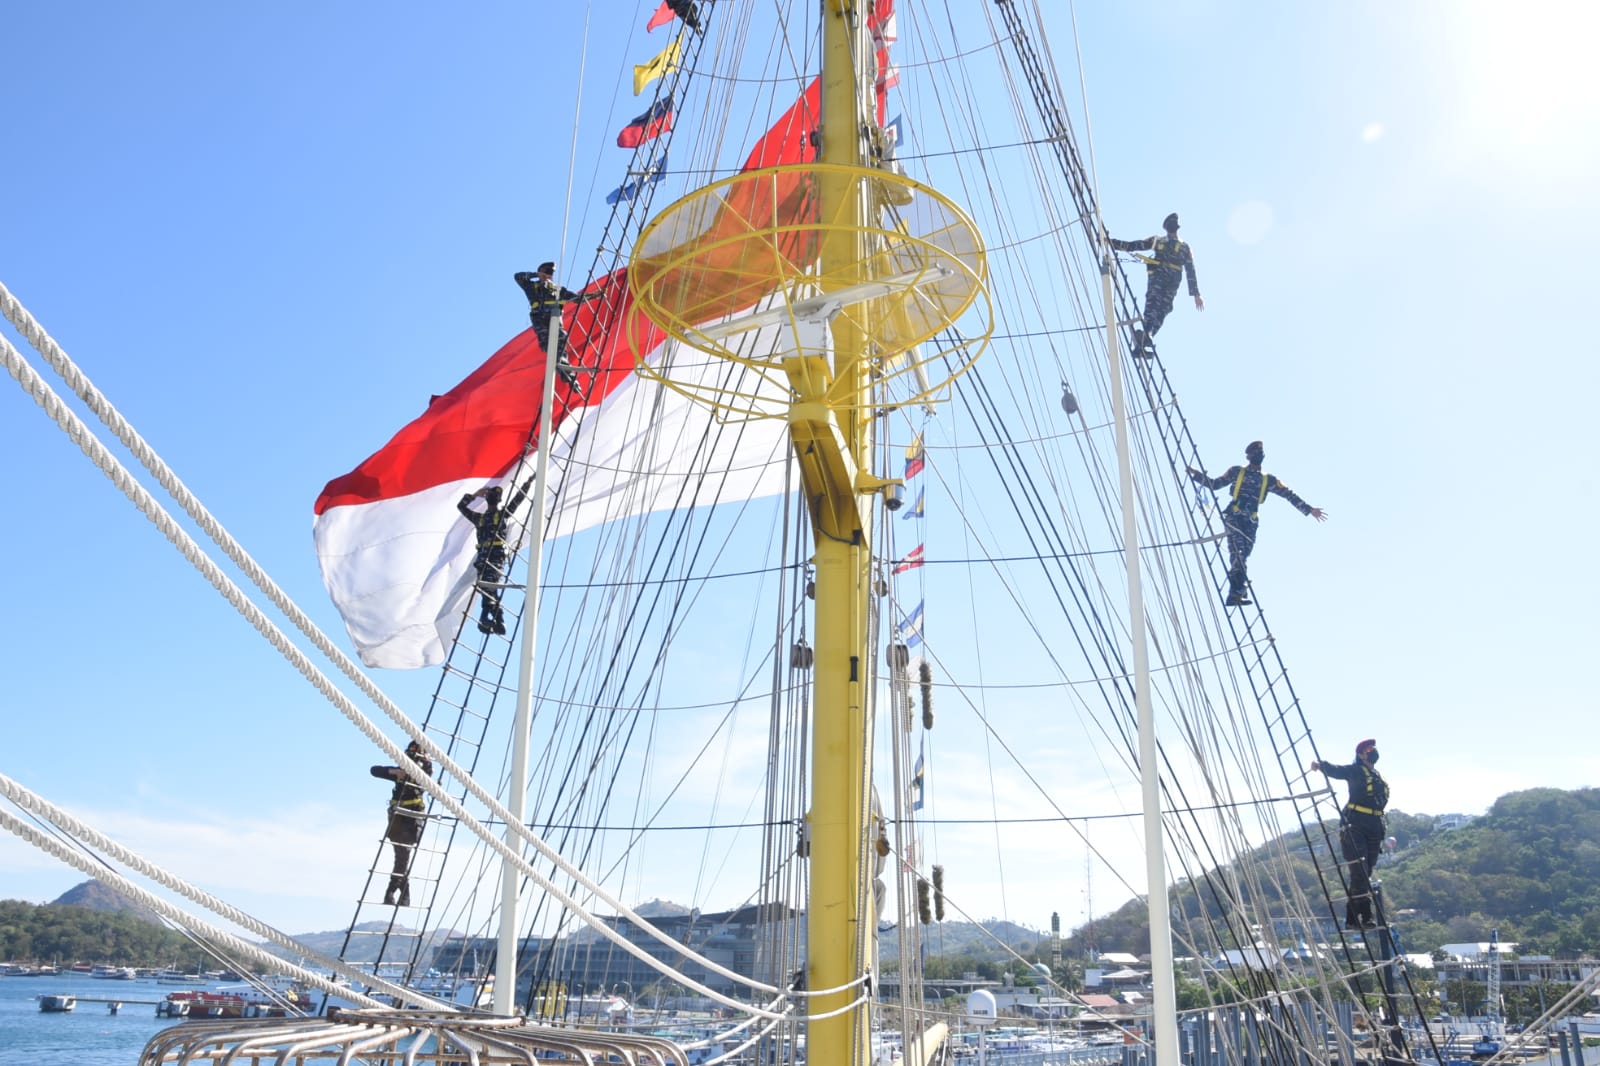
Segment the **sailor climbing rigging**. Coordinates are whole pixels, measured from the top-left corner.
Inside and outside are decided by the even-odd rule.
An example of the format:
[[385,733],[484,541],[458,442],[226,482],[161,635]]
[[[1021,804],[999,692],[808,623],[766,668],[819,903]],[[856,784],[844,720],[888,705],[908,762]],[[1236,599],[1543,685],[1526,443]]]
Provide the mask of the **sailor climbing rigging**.
[[1348,868],[1348,893],[1346,909],[1346,928],[1353,930],[1371,928],[1376,925],[1373,908],[1373,889],[1370,875],[1381,852],[1385,836],[1384,812],[1389,800],[1389,786],[1376,769],[1379,753],[1374,739],[1364,739],[1356,746],[1356,762],[1345,766],[1313,760],[1309,769],[1348,782],[1349,800],[1342,810],[1341,849]]
[[1269,492],[1281,496],[1306,515],[1325,522],[1327,514],[1323,509],[1309,505],[1275,476],[1265,473],[1260,466],[1265,456],[1263,443],[1258,440],[1249,443],[1246,448],[1247,466],[1232,466],[1215,479],[1191,467],[1186,470],[1192,480],[1213,489],[1231,485],[1232,499],[1222,513],[1229,546],[1229,593],[1225,601],[1225,606],[1241,606],[1251,602],[1247,597],[1248,583],[1246,564],[1255,542],[1259,509]]
[[1197,310],[1204,311],[1204,301],[1199,293],[1192,250],[1187,243],[1178,239],[1179,219],[1174,211],[1163,220],[1164,236],[1128,241],[1111,238],[1109,244],[1118,251],[1151,252],[1149,256],[1138,256],[1147,267],[1147,289],[1143,314],[1144,328],[1135,331],[1134,356],[1149,358],[1155,354],[1147,348],[1147,338],[1153,338],[1172,309],[1181,277],[1186,275],[1188,291],[1193,298]]
[[[554,280],[555,262],[547,261],[539,265],[536,272],[521,271],[513,275],[514,280],[523,291],[529,302],[530,320],[545,354],[550,355],[549,333],[552,317],[561,313],[565,305],[598,297],[600,293],[580,294],[557,284]],[[569,386],[576,388],[578,384],[577,369],[566,360],[566,337],[563,331],[558,338],[555,355],[557,369]]]
[[[506,571],[507,554],[505,549],[508,517],[524,501],[532,480],[522,484],[507,504],[501,508],[502,490],[500,486],[491,486],[463,496],[458,503],[458,511],[475,527],[477,550],[473,563],[478,577],[478,587],[482,596],[482,604],[478,628],[481,633],[506,634],[500,596]],[[485,500],[485,509],[481,512],[474,510],[472,505],[479,497]]]
[[[393,867],[384,898],[385,905],[409,906],[409,871],[414,850],[420,841],[426,815],[423,788],[400,766],[372,766],[370,772],[372,776],[393,781],[394,785],[389,802],[385,837],[393,847]],[[417,740],[413,739],[405,749],[406,755],[431,778],[433,765]]]

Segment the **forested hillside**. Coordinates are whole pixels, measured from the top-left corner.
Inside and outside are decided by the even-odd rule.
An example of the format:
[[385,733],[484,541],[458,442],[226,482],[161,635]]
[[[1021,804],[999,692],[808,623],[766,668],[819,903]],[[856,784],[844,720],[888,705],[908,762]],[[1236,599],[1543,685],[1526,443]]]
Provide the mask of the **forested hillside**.
[[1417,912],[1412,920],[1402,916],[1409,944],[1484,940],[1498,926],[1502,940],[1518,941],[1521,952],[1574,956],[1585,950],[1600,951],[1600,789],[1576,790],[1536,789],[1501,796],[1486,816],[1461,829],[1435,835],[1425,846],[1398,851],[1382,876],[1391,907]]
[[0,901],[0,959],[65,965],[84,963],[129,966],[173,966],[188,971],[216,966],[193,941],[158,924],[147,921],[128,911],[99,911],[78,906],[54,904],[38,905],[15,901]]
[[[1378,871],[1390,912],[1408,951],[1430,951],[1445,943],[1487,940],[1492,929],[1521,953],[1570,957],[1600,952],[1600,789],[1535,789],[1502,796],[1484,816],[1459,829],[1435,830],[1435,817],[1390,812],[1388,828],[1398,847],[1381,860]],[[201,951],[183,936],[129,913],[85,908],[119,905],[82,885],[71,897],[85,905],[36,905],[12,901],[0,902],[0,959],[191,967],[201,965]],[[1259,913],[1288,915],[1295,892],[1320,901],[1324,892],[1311,857],[1325,848],[1321,831],[1288,833],[1228,870],[1215,872],[1173,891],[1172,904],[1187,917],[1218,916],[1234,905],[1232,893],[1248,893]],[[945,922],[928,931],[928,973],[953,977],[970,970],[991,977],[1013,966],[998,941],[1031,958],[1047,951],[1048,934],[1007,922]],[[1148,952],[1148,931],[1144,903],[1135,899],[1064,938],[1063,957],[1080,961],[1101,951]],[[1261,861],[1269,854],[1289,862],[1297,885],[1286,884]],[[321,950],[338,951],[343,933],[305,934]],[[883,958],[894,958],[896,931],[884,935]],[[1322,868],[1331,872],[1328,856],[1322,854]],[[1335,900],[1328,917],[1343,910]]]
[[[1381,859],[1376,876],[1381,880],[1389,912],[1401,932],[1406,951],[1430,951],[1442,944],[1487,940],[1494,929],[1523,954],[1539,953],[1570,957],[1600,950],[1600,789],[1535,789],[1502,796],[1485,815],[1460,828],[1436,832],[1433,817],[1391,812],[1387,822],[1398,847]],[[1289,914],[1288,900],[1296,890],[1317,901],[1324,896],[1304,835],[1297,831],[1261,848],[1235,867],[1173,891],[1173,903],[1185,916],[1221,915],[1230,908],[1230,891],[1242,892],[1268,913]],[[1144,903],[1134,900],[1068,937],[1066,953],[1080,958],[1091,949],[1145,953],[1149,942]],[[1288,854],[1298,886],[1264,875],[1263,856]],[[1318,853],[1324,849],[1322,833],[1309,834]],[[1321,855],[1322,868],[1334,876],[1326,854]],[[1342,902],[1337,900],[1329,913],[1342,913]]]

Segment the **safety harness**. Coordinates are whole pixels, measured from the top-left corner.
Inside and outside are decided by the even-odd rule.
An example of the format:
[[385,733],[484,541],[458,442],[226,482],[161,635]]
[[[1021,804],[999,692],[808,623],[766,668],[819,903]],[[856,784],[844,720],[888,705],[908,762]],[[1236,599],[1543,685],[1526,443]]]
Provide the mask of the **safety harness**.
[[416,810],[422,810],[426,804],[420,788],[408,781],[396,785],[396,794],[391,800],[391,805],[395,807]]
[[[1229,508],[1237,514],[1243,514],[1242,510],[1239,506],[1241,492],[1245,477],[1248,472],[1248,467],[1240,467],[1232,490],[1233,500]],[[1263,471],[1261,475],[1260,489],[1256,509],[1247,516],[1253,521],[1258,520],[1259,509],[1269,491],[1269,476]]]
[[[1364,775],[1365,795],[1386,806],[1388,798],[1388,788],[1386,782],[1364,762],[1358,762]],[[1346,804],[1346,809],[1360,813],[1381,817],[1385,814],[1383,807],[1374,808],[1358,804],[1352,801]]]
[[1175,238],[1158,238],[1154,243],[1152,257],[1134,253],[1136,257],[1146,264],[1148,272],[1153,275],[1162,270],[1168,270],[1177,273],[1183,269],[1183,259],[1182,252],[1186,244]]
[[[421,811],[426,806],[423,787],[405,774],[396,780],[390,803],[394,807]],[[416,762],[422,770],[431,776],[432,770],[431,762],[419,752],[414,753],[408,749],[407,754]]]
[[495,548],[502,548],[506,545],[504,538],[506,523],[502,507],[491,507],[486,510],[479,523],[480,538],[478,542],[478,550],[482,552]]

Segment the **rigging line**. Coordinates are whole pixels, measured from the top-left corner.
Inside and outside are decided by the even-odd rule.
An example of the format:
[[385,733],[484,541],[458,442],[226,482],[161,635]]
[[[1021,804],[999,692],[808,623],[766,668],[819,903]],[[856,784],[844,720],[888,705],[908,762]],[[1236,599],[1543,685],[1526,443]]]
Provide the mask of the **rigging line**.
[[[1142,812],[1122,812],[1110,814],[1076,815],[1061,814],[1054,816],[973,819],[911,818],[901,820],[910,824],[962,825],[1015,824],[1058,824],[1064,822],[1078,822],[1109,821],[1142,818]],[[1172,806],[1163,809],[1163,815],[1175,815],[1265,807],[1298,800],[1301,796],[1288,795],[1205,805]]]
[[[68,435],[206,578],[321,694],[370,740],[420,781],[424,789],[492,848],[579,915],[592,928],[659,971],[668,972],[671,968],[605,924],[541,874],[524,858],[492,835],[430,776],[426,774],[356,706],[241,590],[104,447],[4,338],[0,336],[0,357],[11,375]],[[517,825],[519,836],[608,906],[637,925],[640,930],[675,951],[690,957],[682,944],[638,915],[572,866],[535,833]],[[471,790],[472,795],[503,820],[509,813],[397,707],[385,699],[384,709],[438,761],[442,769]],[[762,991],[773,991],[709,959],[696,957],[691,960],[733,980]],[[674,971],[675,977],[713,999],[740,1010],[748,1007]],[[807,994],[824,996],[838,990],[821,990]]]
[[[752,674],[746,684],[746,691],[740,695],[728,709],[722,722],[708,733],[706,744],[701,749],[702,754],[708,749],[712,740],[724,727],[728,719],[737,709],[737,703],[753,697],[749,692],[749,686],[755,684],[758,675]],[[658,810],[663,809],[683,784],[693,773],[693,760],[689,766],[658,806]],[[651,827],[647,825],[633,830],[636,836]],[[638,840],[629,842],[624,853],[624,858]],[[605,876],[610,877],[611,870]],[[719,703],[712,706],[723,705]]]
[[[804,686],[797,682],[782,689],[756,692],[746,691],[734,697],[694,704],[649,704],[647,708],[639,703],[619,704],[600,704],[590,700],[564,699],[545,697],[541,699],[541,703],[555,707],[585,708],[596,707],[608,710],[637,712],[646,709],[653,714],[664,712],[701,710],[725,707],[731,704],[768,700],[775,694],[793,693],[802,690]],[[1046,687],[1041,686],[1012,686],[1017,687]]]
[[[700,537],[700,546],[695,547],[689,556],[688,564],[692,565],[694,560],[700,556],[706,538],[711,528],[709,522],[702,526]],[[666,542],[664,537],[658,544],[656,552],[649,565],[654,566],[657,561],[663,561],[682,556],[682,551],[664,555],[660,553]],[[672,618],[680,617],[683,609],[682,600],[683,590],[680,589],[679,597],[670,609]],[[652,600],[649,611],[642,624],[648,624],[653,617],[661,601],[659,595]],[[680,540],[690,529],[693,521],[692,517],[686,515],[681,525]],[[635,615],[630,615],[630,619],[626,624],[627,628],[633,628],[637,623]],[[682,491],[687,491],[687,486],[680,492],[679,505],[683,504]],[[617,661],[615,651],[612,657],[612,666]],[[637,612],[637,601],[631,610]],[[724,479],[729,475],[725,470],[722,474]],[[660,591],[660,585],[656,588]]]
[[1103,324],[1086,326],[1012,333],[995,333],[990,335],[990,340],[1021,339],[1060,335],[1102,332],[1105,328]]
[[[1050,560],[1086,558],[1098,556],[1118,556],[1123,554],[1123,548],[1093,549],[1075,552],[1044,552],[1035,554],[1011,556],[983,556],[963,558],[938,558],[924,557],[921,565],[928,567],[947,565],[970,566],[976,563],[1001,563],[1034,562]],[[1147,544],[1141,544],[1141,552],[1194,546],[1198,543],[1207,543],[1217,538],[1208,538],[1200,542],[1190,540]],[[1255,642],[1243,641],[1241,647]]]
[[[1059,541],[1060,533],[1046,516],[1041,487],[1029,476],[1026,464],[1013,447],[985,453],[1001,479],[1014,511],[1023,522],[1030,541],[1044,540]],[[1056,580],[1058,575],[1065,578],[1072,603],[1092,631],[1094,646],[1102,663],[1114,674],[1124,666],[1102,618],[1093,606],[1091,587],[1078,566],[1067,566],[1063,574],[1060,567],[1044,569],[1049,587],[1062,614],[1070,619],[1074,613]],[[1003,438],[1009,434],[982,373],[974,377],[975,387],[961,391],[962,400],[984,434],[982,416],[986,416],[990,428]],[[1113,720],[1124,732],[1124,745],[1132,746],[1126,733],[1128,692],[1121,686],[1113,684],[1110,690],[1117,695],[1125,714]],[[1068,625],[1076,644],[1087,661],[1094,658],[1078,626]],[[1030,512],[1037,523],[1037,530],[1026,523]],[[1006,460],[1013,476],[1008,478],[1001,457]],[[1115,702],[1107,697],[1107,706],[1115,706]],[[1050,652],[1051,661],[1056,661],[1055,653]],[[1005,587],[1015,595],[1008,582]]]
[[[992,50],[998,50],[1006,41],[1002,36],[969,51],[935,59],[895,65],[903,75],[909,71],[935,68]],[[773,78],[745,77],[699,72],[703,80],[728,85],[767,85],[775,87],[781,87],[791,82],[789,77]],[[798,81],[802,91],[816,75],[799,75]],[[1000,145],[996,148],[1010,147],[1014,145]]]
[[[1033,961],[1022,956],[1007,942],[998,936],[982,922],[965,910],[950,894],[946,893],[945,900],[948,906],[979,931],[982,936],[987,938],[1017,961],[1031,968]],[[1135,1041],[1149,1045],[1148,1039],[1133,1029],[1125,1029],[1118,1020],[1103,1015],[1084,1001],[1082,997],[1047,977],[1047,981],[1065,997],[1071,997],[1077,1001],[1082,1013],[1114,1025]],[[904,863],[903,856],[896,855],[900,860]]]
[[[580,119],[582,112],[584,77],[588,51],[590,21],[593,7],[586,5],[582,42],[579,53],[569,152],[569,157],[561,231],[558,247],[564,258],[568,235],[568,229],[575,186],[575,176]],[[562,264],[558,262],[556,278],[562,276],[559,272]]]
[[1017,236],[1014,240],[987,244],[985,248],[985,254],[990,256],[1023,248],[1041,241],[1053,239],[1076,224],[1078,220],[1066,220],[1053,227],[1034,233]]
[[[1052,523],[1044,518],[1045,509],[1041,486],[1035,486],[1033,477],[1027,475],[1027,465],[1009,450],[1006,454],[1022,486],[1022,497],[1040,525],[1040,529],[1045,539],[1056,540],[1059,536]],[[1071,568],[1070,572],[1075,582],[1073,597],[1083,612],[1084,619],[1104,634],[1104,623],[1099,614],[1085,598],[1090,592],[1089,584],[1077,568]],[[977,392],[981,403],[991,420],[1004,437],[1011,435],[1005,429],[1003,420],[998,416],[998,408],[988,394],[988,383],[980,377]],[[1012,505],[1017,506],[1015,493]]]
[[1090,191],[1097,209],[1096,218],[1099,231],[1103,234],[1107,232],[1103,218],[1099,216],[1098,210],[1103,202],[1099,193],[1095,147],[1092,132],[1092,121],[1087,95],[1086,73],[1082,55],[1081,38],[1077,22],[1076,0],[1069,0],[1069,9],[1079,76],[1080,90],[1089,160]]
[[[1075,826],[1074,821],[1062,811],[1039,780],[1011,747],[996,731],[986,715],[968,698],[966,704],[976,715],[984,730],[993,735],[995,740],[1044,799],[1046,803],[1060,814],[1065,825],[1077,835],[1088,851],[1101,861],[1130,893],[1138,895],[1137,891],[1117,870],[1116,866],[1098,849],[1093,845],[1083,831]],[[931,660],[942,666],[935,655]],[[933,655],[931,647],[928,654]]]
[[[701,582],[777,574],[786,571],[802,569],[806,563],[781,563],[770,567],[722,573],[621,581],[555,582],[542,584],[543,589],[601,589],[616,590]],[[1030,562],[1051,559],[1081,558],[1104,555],[1120,555],[1122,548],[1012,556],[990,556],[940,559],[926,558],[923,565],[952,565],[969,566],[974,563]],[[1213,541],[1220,537],[1209,537],[1199,542],[1191,540],[1144,544],[1142,550],[1153,550],[1185,547]],[[980,446],[954,446],[959,449]]]
[[[633,226],[635,217],[648,207],[648,203],[650,203],[650,195],[646,195],[643,199],[643,205],[633,202],[629,202],[629,212],[622,222],[622,227],[626,230]],[[674,82],[672,82],[672,86],[674,86],[674,90],[677,90],[678,83],[682,82],[683,78],[688,77],[686,74],[682,77],[674,78]],[[659,147],[665,147],[663,146],[657,146],[654,143],[646,149],[646,152],[651,152],[651,155]],[[622,217],[617,211],[613,211],[610,218],[613,218],[613,222]],[[478,656],[478,666],[482,667],[482,665],[485,661],[482,656]],[[618,256],[613,256],[613,267],[616,266],[616,262],[619,258],[619,253]],[[501,664],[501,675],[504,675],[507,667]],[[603,248],[597,256],[597,265],[603,253]],[[650,194],[653,194],[654,190],[651,186]],[[491,698],[491,706],[493,706],[493,698]],[[693,66],[693,60],[692,58],[690,66]],[[635,161],[638,157],[638,154],[635,154]],[[698,54],[698,48],[696,48],[696,54]],[[590,274],[594,274],[594,271],[590,271]],[[519,617],[517,621],[521,621]]]
[[[362,972],[302,944],[148,862],[5,776],[0,774],[0,790],[16,805],[45,817],[73,835],[85,839],[131,869],[246,929],[306,958],[351,981],[375,985],[401,1001],[428,1009],[449,1009],[444,1003]],[[147,891],[103,862],[87,857],[48,838],[5,811],[0,811],[0,825],[38,848],[68,863],[197,935],[210,939],[256,964],[291,975],[328,992],[346,993],[372,1007],[381,1005],[314,972],[291,963],[191,915]]]
[[[681,601],[679,606],[672,609],[673,617],[681,614],[682,610]],[[693,559],[698,557],[701,553],[699,549],[696,548],[690,561],[692,566]],[[682,528],[686,530],[690,527],[690,520],[686,519]],[[630,716],[632,721],[637,722],[637,714],[635,713],[634,715]],[[569,764],[569,771],[577,763],[575,762],[573,764]],[[575,750],[574,755],[575,760],[578,758],[578,754]],[[587,709],[592,712],[594,708],[589,706]],[[603,801],[602,802],[602,806],[608,805]],[[626,851],[624,855],[624,861],[626,858]],[[661,543],[665,544],[665,538]],[[630,730],[635,727],[630,726]],[[652,607],[652,612],[655,610]],[[660,653],[658,652],[658,658]],[[615,660],[613,657],[613,663]],[[610,790],[608,789],[608,795]]]
[[735,578],[742,578],[780,574],[786,571],[802,569],[806,564],[798,563],[783,563],[768,567],[721,573],[699,575],[691,574],[678,577],[665,576],[658,578],[616,581],[562,582],[542,583],[541,589],[599,589],[618,590],[676,584],[696,583]]
[[[966,155],[991,155],[998,150],[1025,147],[1035,147],[1055,143],[1057,137],[1045,137],[988,146],[979,145],[968,148],[951,149],[943,151],[902,154],[897,154],[896,158],[903,162],[909,160],[921,160]],[[996,38],[997,44],[1007,38]]]
[[[1004,580],[1004,575],[1000,574],[1002,587],[1006,589],[1012,596],[1014,602],[1017,602],[1019,608],[1023,607],[1017,599],[1016,592],[1011,583]],[[1070,630],[1078,641],[1080,650],[1088,659],[1090,651],[1083,645],[1081,637],[1076,626],[1071,626]],[[1011,494],[1008,487],[1008,493],[1012,498],[1012,505],[1018,515],[1025,520],[1027,515],[1024,510],[1015,498],[1014,494]],[[1061,601],[1060,590],[1055,585],[1053,579],[1049,585],[1056,593],[1057,602],[1061,606],[1063,613],[1071,615],[1067,609],[1065,603]],[[1057,660],[1056,664],[1064,676],[1067,672],[1065,667]],[[1101,718],[1097,716],[1094,720],[1101,725],[1099,726],[1104,734],[1104,726]],[[984,404],[984,410],[992,414],[992,409],[990,405]],[[1055,661],[1055,657],[1053,653],[1049,653],[1050,660]],[[971,529],[970,518],[967,523],[969,530]],[[982,391],[981,378],[979,388]],[[1009,455],[1011,451],[1007,450],[1005,454]],[[990,452],[991,461],[993,461],[993,456]],[[1035,779],[1035,785],[1039,784]],[[1108,734],[1107,739],[1111,739]],[[1104,689],[1102,685],[1102,693]],[[971,702],[969,699],[969,706]],[[1037,632],[1037,626],[1035,628]]]
[[[395,707],[378,687],[326,637],[190,492],[187,487],[76,366],[70,358],[4,286],[0,284],[0,303],[7,318],[86,404],[224,552],[316,646],[380,706]],[[81,421],[61,407],[59,398],[38,377],[7,342],[3,347],[8,371],[60,425],[63,430],[158,527],[157,512],[170,524],[170,517],[119,464],[107,467],[108,454]],[[198,566],[205,554],[184,534],[182,545],[170,528],[163,531]],[[207,576],[220,590],[226,578]]]
[[[39,832],[52,838],[63,847],[74,848],[88,860],[97,863],[106,870],[114,872],[114,868],[106,858],[95,853],[87,844],[29,807],[12,801],[22,813],[27,815]],[[217,945],[211,944],[184,926],[158,915],[165,926],[188,940],[206,956],[235,968],[234,964],[240,961],[232,958]],[[0,775],[0,781],[6,780],[4,775]]]
[[[684,550],[670,551],[665,555],[661,554],[662,547],[668,544],[669,537],[663,537],[658,543],[657,552],[648,565],[654,567],[655,561],[683,557]],[[678,527],[680,531],[678,535],[680,539],[692,528],[692,517],[685,517]],[[701,549],[695,549],[689,556],[688,565],[693,565],[694,560],[701,554]],[[619,650],[613,652],[608,673],[616,667]],[[676,617],[682,613],[681,595],[679,605],[671,610],[672,617]],[[685,498],[681,493],[690,492],[691,486],[687,484],[680,491],[679,501],[681,505]],[[654,615],[661,602],[658,597],[650,608],[650,616]],[[705,532],[709,532],[709,525],[701,535],[703,544]],[[727,471],[722,471],[721,475],[725,478],[729,476]],[[707,481],[702,472],[701,485]],[[702,441],[698,446],[707,447],[706,442]],[[633,601],[635,610],[637,610],[637,601]],[[587,701],[592,705],[595,701]],[[740,432],[745,432],[741,426]]]
[[[1068,688],[1081,685],[1100,684],[1111,681],[1126,680],[1130,674],[1117,674],[1077,680],[1064,680],[1048,682],[994,683],[973,683],[956,681],[934,682],[937,688],[1019,690]],[[1207,661],[1230,657],[1239,649],[1228,647],[1213,653],[1165,663],[1151,668],[1152,675],[1175,671]]]

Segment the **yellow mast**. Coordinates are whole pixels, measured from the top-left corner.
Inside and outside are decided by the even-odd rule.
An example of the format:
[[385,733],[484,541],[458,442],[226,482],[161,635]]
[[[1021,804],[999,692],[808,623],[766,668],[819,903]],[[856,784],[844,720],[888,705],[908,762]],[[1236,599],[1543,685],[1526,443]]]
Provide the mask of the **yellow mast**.
[[[811,799],[804,852],[809,858],[806,988],[807,1060],[829,1066],[866,1066],[871,1055],[866,976],[875,924],[871,867],[869,719],[874,672],[868,624],[875,497],[900,482],[872,474],[873,416],[880,406],[930,403],[977,358],[992,331],[981,238],[965,212],[937,193],[867,156],[878,124],[871,108],[875,59],[868,21],[871,0],[823,0],[823,60],[818,161],[749,171],[691,192],[658,215],[641,234],[629,266],[629,284],[639,308],[678,341],[741,366],[745,371],[712,380],[675,377],[669,363],[639,362],[636,372],[717,409],[730,419],[784,418],[814,527],[815,635]],[[920,346],[963,316],[982,297],[985,310],[952,349],[923,353]],[[895,402],[883,395],[883,386],[896,381],[912,387]],[[926,374],[938,361],[947,375],[934,387]],[[930,1055],[943,1034],[939,1027],[922,1040]],[[758,330],[782,333],[755,343]]]
[[[810,893],[807,911],[807,988],[851,988],[809,1000],[808,1012],[814,1016],[837,1010],[861,995],[855,981],[864,970],[870,921],[864,914],[868,770],[865,746],[866,684],[872,670],[867,639],[871,509],[858,494],[855,472],[870,468],[870,416],[861,331],[852,317],[840,315],[832,323],[834,394],[846,401],[834,407],[836,421],[817,396],[817,383],[796,364],[789,379],[800,399],[790,410],[790,430],[799,456],[839,448],[824,461],[800,464],[807,497],[811,502],[816,544],[815,659],[811,807],[807,820],[810,844]],[[870,88],[871,56],[867,25],[868,0],[824,0],[819,161],[849,169],[818,171],[819,217],[844,223],[825,228],[819,249],[824,292],[862,281],[867,186],[855,175],[863,159],[864,100]],[[864,1006],[807,1024],[807,1060],[816,1063],[865,1066],[871,1053],[868,1012]]]

